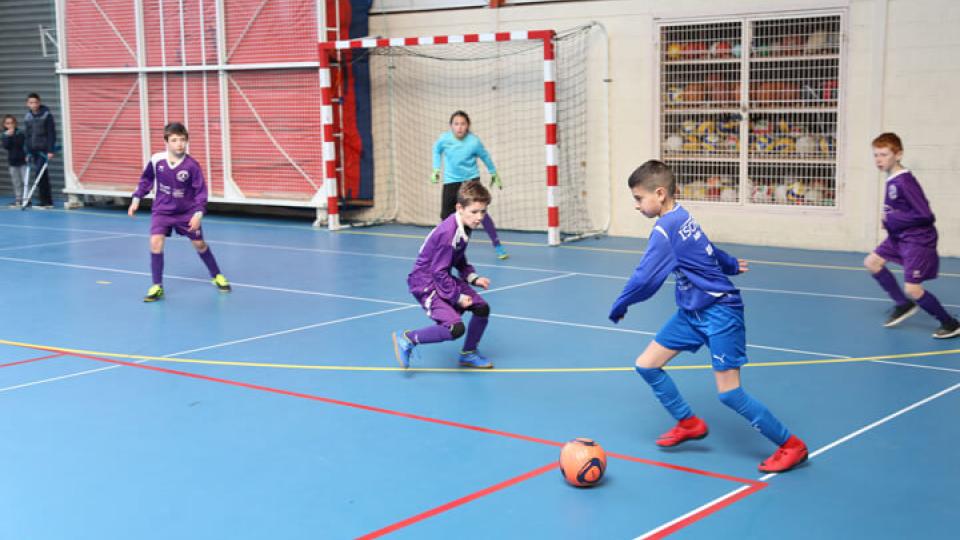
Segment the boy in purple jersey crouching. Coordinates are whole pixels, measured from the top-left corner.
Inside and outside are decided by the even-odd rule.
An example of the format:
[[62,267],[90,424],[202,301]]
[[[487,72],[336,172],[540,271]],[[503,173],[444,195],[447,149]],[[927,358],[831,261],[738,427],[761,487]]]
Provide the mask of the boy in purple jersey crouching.
[[[923,287],[922,281],[936,279],[940,263],[937,251],[938,234],[934,225],[935,219],[922,189],[912,173],[901,165],[903,150],[901,139],[895,133],[883,133],[872,142],[875,165],[887,174],[883,215],[883,225],[889,236],[865,258],[864,264],[874,278],[896,304],[883,326],[894,327],[916,313],[919,307],[937,319],[941,325],[931,336],[938,339],[952,338],[960,335],[960,322],[946,311],[937,298]],[[904,267],[905,285],[902,292],[896,279],[885,265],[887,260]]]
[[150,240],[152,283],[143,302],[153,302],[162,298],[164,293],[162,282],[165,238],[170,236],[173,230],[190,239],[209,272],[213,283],[222,292],[230,292],[231,286],[220,270],[211,250],[203,239],[201,225],[207,201],[207,189],[202,170],[198,162],[185,152],[189,134],[183,124],[175,122],[164,126],[164,137],[167,151],[154,154],[142,173],[137,190],[133,194],[127,214],[132,217],[139,207],[140,200],[149,193],[156,183],[156,193],[152,208]]
[[[470,181],[462,184],[457,194],[456,210],[432,230],[422,245],[413,269],[408,276],[407,282],[410,292],[436,324],[416,330],[399,331],[392,334],[395,354],[402,367],[408,368],[413,350],[418,345],[453,340],[466,334],[464,346],[459,356],[460,366],[474,368],[492,368],[493,364],[478,352],[477,347],[487,325],[490,310],[488,304],[471,286],[478,286],[488,290],[491,280],[479,276],[467,261],[465,254],[469,239],[467,228],[475,229],[481,226],[491,199],[489,191],[478,181]],[[472,311],[469,326],[465,327],[460,317],[466,311]],[[457,277],[451,273],[452,268],[457,270]]]

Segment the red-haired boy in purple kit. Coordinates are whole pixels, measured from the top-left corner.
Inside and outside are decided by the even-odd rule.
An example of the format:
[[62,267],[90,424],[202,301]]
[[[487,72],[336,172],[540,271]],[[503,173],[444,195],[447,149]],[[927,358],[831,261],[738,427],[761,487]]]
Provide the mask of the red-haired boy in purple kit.
[[[887,174],[883,215],[883,225],[889,236],[865,258],[864,265],[896,304],[883,326],[894,327],[917,312],[918,306],[937,319],[942,325],[931,335],[938,340],[960,336],[960,322],[946,311],[937,298],[922,286],[923,281],[936,279],[939,267],[939,257],[937,251],[938,234],[934,225],[935,219],[922,189],[912,173],[900,164],[904,152],[901,140],[895,133],[883,133],[872,141],[875,166]],[[896,279],[884,264],[888,261],[903,266],[905,277],[904,291],[901,291]]]
[[142,173],[137,190],[133,194],[127,214],[132,217],[139,207],[140,200],[149,193],[156,183],[156,191],[152,209],[150,240],[152,283],[143,302],[153,302],[162,298],[164,293],[162,282],[165,238],[170,236],[173,230],[190,239],[209,272],[213,283],[222,292],[229,292],[231,288],[228,281],[221,272],[209,246],[203,241],[201,221],[206,209],[207,189],[202,169],[197,161],[185,152],[189,135],[183,124],[175,122],[164,126],[164,136],[166,151],[154,154]]

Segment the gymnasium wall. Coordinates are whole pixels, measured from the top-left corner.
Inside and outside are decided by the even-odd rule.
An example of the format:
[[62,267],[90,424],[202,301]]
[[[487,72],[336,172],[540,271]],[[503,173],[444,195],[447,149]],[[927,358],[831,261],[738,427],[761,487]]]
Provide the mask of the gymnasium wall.
[[[846,19],[845,95],[841,119],[839,180],[843,194],[837,209],[765,208],[686,203],[715,241],[816,249],[867,251],[883,238],[880,222],[884,178],[873,166],[869,141],[881,131],[895,131],[905,140],[905,165],[916,173],[938,218],[941,254],[960,257],[960,131],[956,128],[960,105],[954,94],[960,79],[960,3],[947,0],[742,0],[721,5],[708,0],[669,1],[596,0],[519,5],[498,9],[477,8],[399,13],[371,13],[370,28],[371,35],[408,36],[546,28],[565,29],[592,21],[603,23],[609,35],[610,53],[609,124],[610,185],[614,197],[610,234],[647,237],[653,224],[633,209],[625,179],[639,163],[656,156],[654,77],[656,73],[655,23],[660,19],[674,20],[760,14],[789,16],[819,10],[844,10]],[[598,149],[589,159],[606,160],[606,149]]]

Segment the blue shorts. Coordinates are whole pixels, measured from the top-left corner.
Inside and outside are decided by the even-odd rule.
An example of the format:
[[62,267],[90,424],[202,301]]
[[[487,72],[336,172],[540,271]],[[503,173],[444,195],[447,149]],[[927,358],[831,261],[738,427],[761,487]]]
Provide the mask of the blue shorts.
[[655,342],[671,350],[696,352],[705,343],[711,351],[713,370],[722,371],[738,368],[747,363],[744,315],[744,308],[715,304],[705,309],[698,311],[680,310],[662,327],[655,337]]

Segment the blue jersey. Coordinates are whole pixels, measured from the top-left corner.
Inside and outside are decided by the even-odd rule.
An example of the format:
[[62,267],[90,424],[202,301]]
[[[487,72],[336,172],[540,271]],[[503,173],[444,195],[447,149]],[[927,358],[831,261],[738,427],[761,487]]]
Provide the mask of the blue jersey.
[[638,266],[613,305],[610,314],[611,320],[620,320],[630,305],[646,300],[656,293],[668,276],[673,272],[676,282],[676,303],[683,310],[702,310],[714,304],[743,307],[739,291],[726,276],[739,273],[738,260],[713,246],[698,224],[683,207],[677,205],[673,210],[658,219],[651,233],[647,248]]
[[433,147],[433,169],[440,169],[442,155],[444,167],[444,183],[462,182],[471,180],[479,177],[479,170],[477,164],[477,158],[481,159],[491,174],[495,173],[495,167],[488,153],[478,137],[468,132],[462,139],[458,139],[452,132],[448,131],[438,138]]

